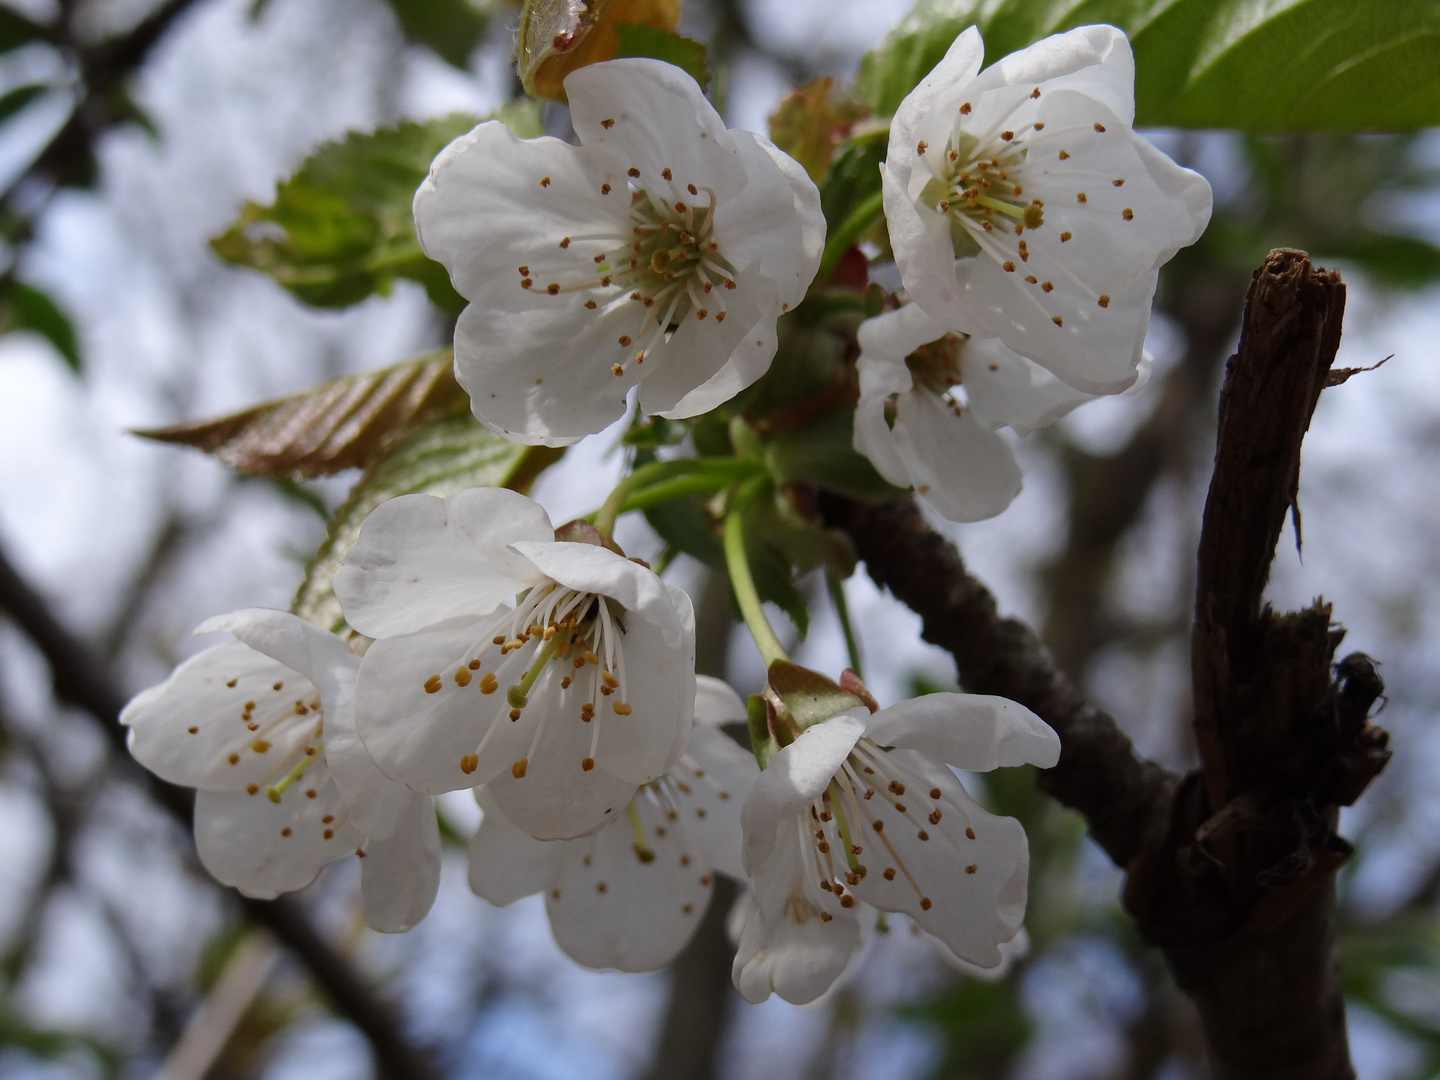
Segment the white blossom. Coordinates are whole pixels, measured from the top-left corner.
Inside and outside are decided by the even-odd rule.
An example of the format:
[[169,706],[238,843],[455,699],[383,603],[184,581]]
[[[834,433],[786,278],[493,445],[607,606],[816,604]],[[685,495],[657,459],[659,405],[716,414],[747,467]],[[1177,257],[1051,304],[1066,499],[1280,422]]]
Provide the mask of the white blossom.
[[929,317],[918,305],[911,304],[864,322],[858,330],[860,397],[855,414],[854,445],[888,481],[902,487],[912,486],[950,521],[976,521],[1003,512],[1021,488],[1021,472],[1009,445],[995,430],[1006,425],[1021,435],[1049,423],[1091,398],[993,339],[967,336]]
[[1203,177],[1177,165],[1133,131],[1134,63],[1127,39],[1113,26],[1087,26],[1044,39],[980,71],[984,44],[973,26],[958,37],[942,61],[896,109],[883,175],[884,208],[897,264],[910,297],[935,319],[978,335],[996,338],[1079,389],[1095,394],[1119,392],[1135,380],[1160,265],[1200,236],[1211,212],[1211,193]]
[[818,191],[800,166],[761,136],[727,128],[692,78],[675,66],[648,59],[620,59],[579,68],[565,82],[579,147],[550,137],[520,141],[499,121],[485,122],[444,149],[415,198],[416,227],[425,252],[446,266],[458,291],[471,302],[456,325],[455,369],[479,420],[508,437],[535,444],[563,445],[601,430],[623,414],[628,388],[640,384],[640,403],[647,412],[670,417],[693,417],[720,404],[765,373],[776,350],[776,318],[802,299],[818,266],[824,234]]
[[717,870],[742,879],[740,809],[758,772],[753,757],[718,729],[720,723],[745,720],[745,707],[728,685],[702,676],[697,680],[696,725],[684,757],[664,776],[638,790],[623,816],[591,836],[570,840],[539,842],[508,821],[483,786],[475,793],[486,813],[469,846],[469,879],[475,894],[500,906],[541,891],[556,942],[573,959],[586,966],[635,972],[654,970],[670,962],[689,941],[706,910]]
[[249,609],[210,619],[197,632],[227,630],[239,640],[212,647],[184,662],[164,682],[137,695],[122,712],[121,722],[130,726],[129,747],[138,761],[168,782],[196,788],[195,835],[201,860],[216,879],[264,899],[306,886],[325,864],[353,852],[362,858],[362,891],[366,921],[376,929],[393,932],[408,929],[427,914],[438,888],[439,840],[432,800],[388,779],[372,761],[355,731],[354,691],[359,660],[340,638],[281,610]]
[[744,863],[754,889],[733,968],[735,985],[749,1002],[763,1001],[773,992],[796,1004],[814,1000],[840,976],[861,944],[865,905],[906,915],[963,961],[985,969],[1002,963],[1001,946],[1020,931],[1027,891],[1028,851],[1024,830],[1016,820],[992,815],[975,803],[946,764],[977,771],[1027,763],[1048,767],[1058,759],[1059,743],[1053,731],[1025,707],[998,697],[934,693],[871,713],[860,707],[812,725],[772,757],[743,808]]
[[695,690],[693,609],[687,595],[635,562],[597,544],[556,541],[554,527],[539,504],[506,489],[478,488],[447,499],[412,494],[388,501],[370,515],[335,578],[335,590],[351,627],[376,639],[360,667],[357,719],[366,746],[387,774],[420,791],[435,793],[485,784],[511,821],[538,839],[562,839],[592,832],[623,811],[637,788],[668,772],[683,751],[692,720]]

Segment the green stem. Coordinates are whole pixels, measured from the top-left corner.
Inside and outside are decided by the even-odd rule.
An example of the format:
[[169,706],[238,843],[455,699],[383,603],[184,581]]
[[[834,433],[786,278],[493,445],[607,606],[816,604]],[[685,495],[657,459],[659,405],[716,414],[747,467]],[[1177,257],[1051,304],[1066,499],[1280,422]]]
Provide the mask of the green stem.
[[827,238],[819,268],[815,280],[821,283],[827,281],[841,257],[869,228],[883,214],[883,191],[877,191],[855,208],[847,218],[831,232]]
[[735,482],[736,477],[721,473],[711,474],[694,474],[674,478],[634,491],[626,497],[620,509],[620,513],[644,509],[670,500],[688,495],[714,492],[724,489]]
[[859,646],[853,630],[842,580],[835,574],[827,570],[826,579],[830,595],[843,631],[850,667],[857,676],[864,677],[861,668]]
[[710,458],[685,458],[667,461],[652,462],[636,469],[617,484],[598,511],[588,516],[599,532],[608,537],[612,534],[616,518],[627,509],[636,509],[653,503],[643,502],[635,506],[626,505],[632,495],[647,487],[684,477],[712,477],[716,481],[713,486],[700,488],[696,490],[718,490],[751,474],[755,469],[755,463],[727,457]]
[[723,548],[732,585],[743,618],[758,648],[767,667],[775,661],[789,659],[767,619],[750,569],[744,542],[744,515],[750,504],[769,487],[769,476],[760,475],[751,478],[741,485],[732,499],[724,520],[723,531]]

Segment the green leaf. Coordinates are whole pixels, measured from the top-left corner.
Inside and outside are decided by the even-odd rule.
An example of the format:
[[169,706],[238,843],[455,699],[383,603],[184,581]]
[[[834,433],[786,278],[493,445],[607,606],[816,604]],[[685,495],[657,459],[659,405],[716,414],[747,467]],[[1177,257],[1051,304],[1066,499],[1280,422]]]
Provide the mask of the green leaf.
[[827,174],[837,146],[849,133],[852,126],[869,112],[865,104],[853,94],[834,90],[834,77],[824,76],[790,91],[769,118],[770,138],[774,143],[802,165],[812,180],[819,184]]
[[783,484],[801,481],[811,482],[838,493],[872,501],[887,501],[903,496],[905,492],[884,480],[865,457],[853,448],[853,413],[844,411],[831,413],[803,427],[779,432],[766,443],[766,461],[777,482]]
[[467,70],[469,58],[487,30],[491,17],[490,5],[469,0],[388,0],[406,38],[412,42],[428,47],[453,66]]
[[[265,272],[307,304],[323,307],[345,307],[376,293],[385,294],[398,276],[418,281],[441,310],[456,314],[466,303],[452,288],[445,269],[422,254],[415,232],[411,207],[415,190],[427,175],[432,160],[447,143],[475,126],[475,117],[456,114],[422,123],[408,122],[322,144],[292,177],[280,184],[272,205],[245,204],[236,223],[211,241],[212,249],[228,261]],[[499,115],[520,136],[540,134],[538,108],[513,108]]]
[[708,84],[709,78],[706,49],[703,43],[676,33],[638,23],[618,23],[615,28],[619,45],[614,58],[635,57],[650,57],[673,64],[690,74],[702,88]]
[[863,701],[841,688],[839,684],[824,675],[786,660],[777,660],[770,664],[768,671],[768,682],[802,730],[838,714],[862,706]]
[[333,588],[333,576],[344,556],[356,542],[363,519],[381,503],[400,495],[420,492],[446,497],[473,486],[504,486],[524,492],[537,474],[561,456],[564,450],[513,443],[488,430],[467,413],[418,429],[401,440],[391,453],[365,470],[331,521],[327,537],[309,566],[291,608],[295,613],[327,629],[340,633],[346,624]]
[[35,41],[45,41],[50,39],[50,33],[45,27],[28,19],[6,6],[0,4],[0,53],[7,52]]
[[1406,130],[1440,123],[1440,5],[1433,0],[1390,0],[1366,3],[1342,0],[1051,0],[922,0],[862,63],[859,89],[877,112],[890,112],[931,67],[958,32],[974,22],[985,38],[987,64],[1052,33],[1092,23],[1111,23],[1129,33],[1136,60],[1136,124],[1263,131],[1300,130]]
[[21,110],[49,89],[49,84],[41,83],[34,83],[17,87],[0,96],[0,123]]
[[1315,254],[1317,259],[1339,259],[1351,262],[1384,285],[1401,288],[1422,288],[1440,279],[1440,247],[1415,237],[1384,233],[1372,233],[1367,235],[1353,236],[1318,245]]
[[900,102],[941,59],[955,38],[967,27],[977,21],[976,16],[982,4],[965,0],[919,0],[912,10],[895,25],[878,46],[862,58],[855,88],[876,114],[892,116]]
[[72,371],[79,373],[82,367],[79,340],[70,318],[46,292],[22,282],[11,281],[0,306],[0,332],[25,331],[37,333],[51,343]]

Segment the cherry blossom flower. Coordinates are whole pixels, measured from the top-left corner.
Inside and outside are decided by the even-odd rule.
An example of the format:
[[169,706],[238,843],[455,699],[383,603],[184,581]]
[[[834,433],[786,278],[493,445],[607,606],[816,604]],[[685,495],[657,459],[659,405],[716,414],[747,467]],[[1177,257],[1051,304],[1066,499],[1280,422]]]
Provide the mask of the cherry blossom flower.
[[1135,381],[1159,267],[1201,234],[1211,212],[1211,191],[1202,176],[1178,166],[1133,131],[1134,64],[1125,34],[1111,26],[1086,26],[1042,40],[980,71],[984,44],[973,26],[958,37],[944,58],[896,110],[883,177],[884,208],[897,264],[909,296],[935,319],[992,338],[1043,365],[1075,388],[1098,394],[1118,392]]
[[507,820],[484,786],[475,793],[486,813],[469,846],[469,880],[477,895],[500,906],[541,891],[557,944],[573,959],[586,966],[637,972],[654,970],[670,962],[689,941],[706,909],[717,869],[742,880],[740,809],[758,772],[753,757],[718,729],[720,723],[745,720],[745,707],[733,690],[717,679],[697,679],[696,725],[684,756],[667,775],[639,789],[624,815],[588,838],[545,842],[535,840]]
[[122,712],[120,721],[130,727],[129,746],[137,761],[169,782],[196,788],[195,833],[201,861],[216,878],[250,895],[267,899],[307,885],[325,865],[352,852],[362,857],[362,893],[366,921],[376,929],[394,933],[408,929],[427,914],[438,888],[439,840],[432,800],[386,778],[364,749],[355,728],[354,690],[359,661],[342,640],[286,612],[254,608],[210,619],[197,632],[227,630],[238,640],[212,647],[186,661],[164,682],[137,695]]
[[1093,396],[1078,391],[994,339],[969,337],[931,318],[916,304],[865,321],[858,330],[860,397],[855,416],[854,445],[888,481],[902,487],[914,486],[946,519],[972,522],[1003,512],[1021,488],[1021,473],[1010,446],[995,430],[1005,425],[1022,434],[1051,422]]
[[775,352],[777,316],[802,299],[818,267],[825,232],[817,188],[798,164],[757,134],[727,128],[693,79],[679,68],[651,59],[622,59],[586,66],[568,75],[565,84],[579,147],[551,138],[518,140],[498,121],[485,122],[444,149],[415,198],[415,224],[425,252],[446,266],[458,291],[470,301],[456,326],[456,371],[479,420],[517,441],[561,446],[603,429],[623,414],[627,391],[639,383],[642,408],[665,417],[695,416],[717,406],[765,373]]
[[357,719],[366,746],[387,774],[420,791],[435,793],[485,784],[509,820],[537,839],[564,839],[592,832],[623,811],[637,788],[668,772],[683,751],[692,720],[695,690],[693,608],[684,591],[665,584],[647,568],[597,544],[561,541],[540,505],[506,489],[479,488],[446,499],[414,494],[391,500],[369,515],[334,581],[349,625],[375,639],[360,665]]
[[807,728],[772,757],[743,808],[744,862],[755,892],[733,967],[734,983],[748,1002],[763,1002],[772,991],[795,1004],[814,1000],[840,976],[861,944],[864,905],[906,915],[964,962],[988,969],[1002,963],[1001,946],[1019,933],[1026,900],[1028,852],[1024,830],[1016,820],[991,815],[974,802],[946,764],[977,771],[1027,763],[1049,768],[1058,759],[1059,743],[1053,731],[1025,707],[999,697],[935,693],[871,713],[858,707]]

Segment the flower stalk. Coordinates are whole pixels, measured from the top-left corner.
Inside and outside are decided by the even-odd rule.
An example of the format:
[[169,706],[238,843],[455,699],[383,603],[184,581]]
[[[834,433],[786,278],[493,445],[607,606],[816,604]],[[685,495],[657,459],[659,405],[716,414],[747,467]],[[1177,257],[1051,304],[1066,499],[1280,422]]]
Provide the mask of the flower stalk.
[[744,518],[747,508],[770,487],[769,476],[757,475],[740,485],[730,501],[723,525],[723,548],[732,585],[742,616],[767,666],[777,661],[788,661],[788,657],[767,619],[750,568],[744,542]]

